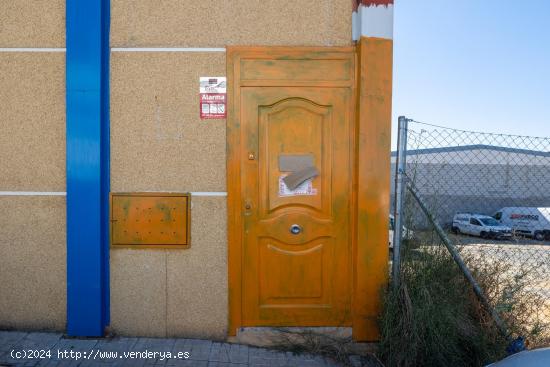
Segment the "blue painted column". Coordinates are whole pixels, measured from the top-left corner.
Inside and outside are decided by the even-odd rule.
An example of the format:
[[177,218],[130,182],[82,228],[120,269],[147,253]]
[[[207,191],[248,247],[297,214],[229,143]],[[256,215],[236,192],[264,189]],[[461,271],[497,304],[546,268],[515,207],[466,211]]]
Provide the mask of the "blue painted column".
[[67,233],[67,333],[71,336],[102,336],[109,321],[109,192],[110,172],[109,135],[109,0],[66,0],[66,119]]

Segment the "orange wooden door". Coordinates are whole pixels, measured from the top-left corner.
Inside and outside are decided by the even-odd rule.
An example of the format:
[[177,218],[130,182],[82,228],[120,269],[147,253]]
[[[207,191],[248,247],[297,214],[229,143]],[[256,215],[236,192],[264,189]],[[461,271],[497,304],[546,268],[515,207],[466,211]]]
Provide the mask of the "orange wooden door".
[[[347,88],[280,86],[276,87],[249,87],[241,89],[241,172],[243,207],[242,319],[245,326],[342,326],[351,324],[351,294],[352,278],[350,212],[352,180],[350,131],[352,104],[351,90]],[[285,188],[282,179],[288,172],[281,171],[279,157],[311,156],[319,175],[292,192]]]
[[[354,341],[373,341],[378,339],[377,321],[381,305],[380,295],[387,283],[388,265],[389,164],[391,107],[391,42],[362,39],[357,48],[353,47],[227,47],[228,100],[227,145],[229,334],[234,335],[240,326],[352,326]],[[280,180],[289,170],[278,159],[290,155],[306,157],[320,174],[300,189],[300,196],[282,189]]]

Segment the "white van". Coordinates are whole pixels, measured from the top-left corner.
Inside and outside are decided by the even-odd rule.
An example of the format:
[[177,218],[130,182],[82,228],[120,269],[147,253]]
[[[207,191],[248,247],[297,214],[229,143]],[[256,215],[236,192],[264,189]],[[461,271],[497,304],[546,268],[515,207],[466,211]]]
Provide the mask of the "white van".
[[485,215],[469,213],[456,213],[453,219],[452,228],[453,233],[458,233],[478,236],[484,238],[494,238],[498,239],[505,238],[510,238],[512,235],[512,230],[510,227],[500,224],[495,218]]
[[506,207],[501,209],[494,214],[494,218],[500,223],[508,226],[513,229],[514,233],[526,235],[538,240],[550,239],[550,208],[546,207],[542,207],[538,208],[534,207]]

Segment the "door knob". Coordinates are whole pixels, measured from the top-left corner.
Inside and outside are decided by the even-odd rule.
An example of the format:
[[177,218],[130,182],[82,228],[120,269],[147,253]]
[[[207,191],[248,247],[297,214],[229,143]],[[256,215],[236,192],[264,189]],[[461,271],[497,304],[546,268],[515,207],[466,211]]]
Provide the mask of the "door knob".
[[297,224],[294,224],[290,226],[290,232],[295,235],[296,235],[302,232],[302,228],[301,226]]

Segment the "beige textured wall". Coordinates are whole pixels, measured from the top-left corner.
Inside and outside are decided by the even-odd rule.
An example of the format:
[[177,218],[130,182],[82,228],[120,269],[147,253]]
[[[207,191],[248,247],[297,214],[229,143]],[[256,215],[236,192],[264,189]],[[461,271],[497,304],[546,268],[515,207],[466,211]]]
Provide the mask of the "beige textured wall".
[[[200,76],[224,76],[226,67],[225,52],[137,52],[111,52],[111,188],[112,192],[143,191],[204,191],[226,192],[225,167],[226,151],[225,120],[199,120],[198,92]],[[227,336],[228,305],[227,272],[226,197],[192,197],[191,248],[186,250],[111,249],[111,327],[117,333],[125,335],[197,337],[223,339]],[[159,1],[111,0],[111,47],[224,47],[228,45],[349,45],[351,41],[351,2],[347,0],[276,0],[272,1],[246,0],[217,1],[167,0]]]
[[0,104],[0,111],[2,131],[0,135],[0,155],[2,159],[0,179],[0,191],[65,191],[65,53],[10,53],[0,53]]
[[64,330],[66,319],[66,252],[65,197],[20,197],[2,196],[0,200],[0,258],[0,328],[47,329]]
[[65,47],[65,0],[2,0],[0,7],[0,47]]
[[166,47],[170,46],[189,47],[224,47],[228,45],[349,45],[351,41],[351,0],[230,0],[170,0],[154,1],[112,0],[112,19],[111,38],[113,47]]
[[[0,191],[29,191],[33,192],[56,191],[65,192],[65,53],[41,52],[0,52],[0,127]],[[0,195],[0,294],[0,328],[50,329],[64,330],[66,321],[66,241],[65,198],[61,196],[12,196]],[[2,1],[0,8],[0,48],[44,48],[65,46],[65,0],[22,0],[18,1]]]
[[[198,101],[199,76],[225,76],[225,55],[221,53],[151,53],[113,52],[111,60],[111,191],[116,192],[149,191],[207,191],[222,192],[226,191],[225,170],[225,120],[200,120]],[[187,250],[128,250],[116,249],[111,251],[111,327],[117,333],[127,335],[205,337],[223,339],[227,330],[226,197],[192,197],[191,248]]]
[[111,251],[111,328],[117,333],[127,335],[150,336],[178,336],[220,339],[224,339],[227,332],[227,266],[226,243],[226,207],[224,198],[216,197],[192,197],[192,219],[191,248],[187,250],[146,250],[116,249]]
[[225,55],[221,53],[141,53],[135,52],[125,53],[113,52],[111,61],[111,191],[225,191],[225,120],[200,120],[198,100],[199,76],[225,76]]

